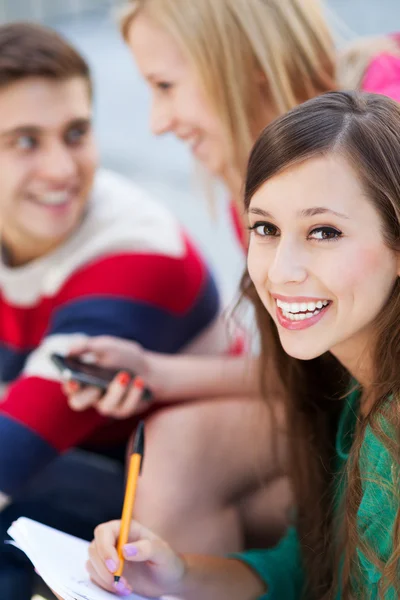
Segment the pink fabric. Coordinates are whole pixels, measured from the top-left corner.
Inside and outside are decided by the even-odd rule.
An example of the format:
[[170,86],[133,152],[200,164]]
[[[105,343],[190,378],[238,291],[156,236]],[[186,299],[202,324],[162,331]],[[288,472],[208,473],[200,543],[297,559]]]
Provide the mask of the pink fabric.
[[368,92],[386,95],[396,101],[400,102],[400,58],[389,54],[381,54],[372,60],[366,71],[362,85],[362,90]]

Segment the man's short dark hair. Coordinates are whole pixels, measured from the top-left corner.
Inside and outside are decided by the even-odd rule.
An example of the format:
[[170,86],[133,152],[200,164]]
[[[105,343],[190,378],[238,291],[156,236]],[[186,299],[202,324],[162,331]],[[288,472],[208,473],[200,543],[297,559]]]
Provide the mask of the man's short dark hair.
[[60,35],[54,30],[37,24],[22,22],[0,25],[0,89],[13,83],[32,77],[41,77],[57,81],[64,81],[74,77],[83,77],[88,83],[89,91],[92,91],[91,77],[89,66],[80,54]]

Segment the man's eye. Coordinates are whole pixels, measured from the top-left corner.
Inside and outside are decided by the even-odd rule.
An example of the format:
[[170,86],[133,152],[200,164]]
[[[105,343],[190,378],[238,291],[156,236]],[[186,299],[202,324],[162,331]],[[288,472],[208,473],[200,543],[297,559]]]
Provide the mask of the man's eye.
[[332,227],[324,226],[326,227],[320,227],[313,229],[310,233],[308,237],[315,240],[320,241],[330,241],[339,239],[342,235],[342,232]]
[[262,237],[272,237],[276,236],[278,232],[277,227],[276,227],[270,223],[262,222],[257,222],[252,226],[250,227],[250,231],[254,233],[256,235]]
[[30,150],[36,147],[38,144],[37,140],[32,136],[26,135],[22,136],[21,136],[16,139],[15,145],[18,149],[25,150]]
[[73,145],[79,144],[85,136],[87,132],[87,128],[75,128],[68,131],[65,137],[65,140],[68,144]]

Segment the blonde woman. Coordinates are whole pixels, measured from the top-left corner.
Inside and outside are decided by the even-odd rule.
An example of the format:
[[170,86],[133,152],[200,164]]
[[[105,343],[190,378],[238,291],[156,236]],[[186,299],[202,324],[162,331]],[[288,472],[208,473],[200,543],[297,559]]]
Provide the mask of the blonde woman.
[[[335,48],[318,0],[133,0],[127,4],[121,23],[122,32],[142,75],[149,85],[152,94],[151,127],[154,134],[172,133],[187,144],[194,157],[210,175],[222,181],[232,201],[232,214],[243,245],[247,245],[240,207],[241,189],[250,149],[257,135],[266,124],[303,101],[335,88]],[[76,353],[93,352],[102,365],[131,369],[141,375],[154,394],[153,414],[147,416],[148,452],[136,510],[137,518],[163,536],[179,550],[223,552],[235,550],[248,543],[258,545],[274,539],[285,526],[289,497],[287,485],[282,478],[282,447],[276,453],[271,445],[271,433],[281,415],[273,415],[259,399],[256,359],[237,357],[166,356],[114,339],[94,338],[76,349]],[[79,411],[94,404],[100,412],[117,417],[124,417],[146,408],[137,389],[131,391],[116,380],[103,398],[95,389],[67,388],[72,406]],[[280,406],[279,380],[273,394],[275,408]]]

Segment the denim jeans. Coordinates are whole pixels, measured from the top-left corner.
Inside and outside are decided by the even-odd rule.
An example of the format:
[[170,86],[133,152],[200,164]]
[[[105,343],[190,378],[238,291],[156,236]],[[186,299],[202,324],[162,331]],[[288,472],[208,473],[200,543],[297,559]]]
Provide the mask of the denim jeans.
[[11,523],[21,516],[25,516],[89,541],[93,538],[93,530],[100,523],[120,517],[124,490],[124,471],[122,462],[81,450],[74,450],[58,458],[26,486],[20,496],[14,498],[12,504],[8,505],[0,514],[0,600],[30,600],[32,595],[35,575],[31,564],[23,553],[11,545],[3,543],[8,537],[6,532]]

